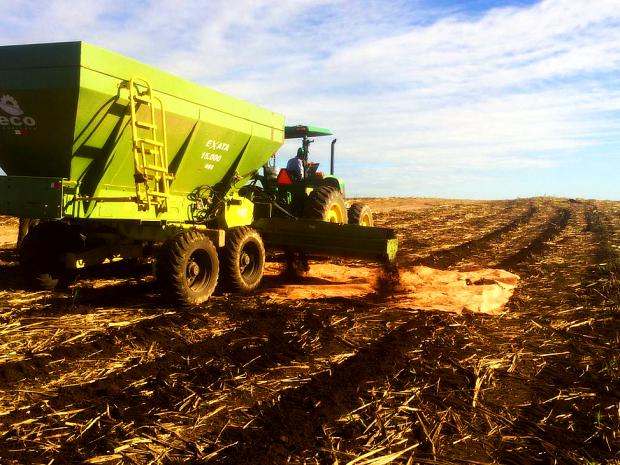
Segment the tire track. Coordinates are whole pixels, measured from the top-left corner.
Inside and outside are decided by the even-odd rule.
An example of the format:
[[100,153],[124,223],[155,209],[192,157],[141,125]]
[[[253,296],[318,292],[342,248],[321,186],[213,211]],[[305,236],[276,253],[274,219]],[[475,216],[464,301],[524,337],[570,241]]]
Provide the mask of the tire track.
[[522,224],[489,242],[483,247],[473,252],[451,267],[460,270],[478,269],[482,267],[491,268],[497,268],[497,263],[506,257],[511,255],[516,251],[529,244],[547,225],[550,219],[557,210],[554,208],[550,208],[546,205],[537,205],[537,210],[530,220]]
[[593,235],[598,245],[597,248],[595,260],[599,263],[616,260],[620,258],[620,254],[613,248],[613,239],[617,235],[610,215],[600,210],[593,206],[589,206],[586,210],[585,214],[586,222],[586,230]]
[[[599,264],[606,254],[604,246],[611,234],[603,212],[592,215],[592,202],[571,202],[570,207],[557,211],[555,224],[550,224],[543,235],[534,242],[533,253],[529,247],[513,255],[513,265],[522,271],[522,282],[514,295],[510,315],[527,330],[514,345],[528,356],[530,367],[523,363],[522,371],[529,382],[539,386],[530,393],[530,404],[516,411],[520,417],[518,434],[531,432],[531,440],[524,444],[515,441],[513,445],[527,451],[539,450],[544,442],[553,446],[554,454],[564,451],[567,455],[560,463],[582,463],[584,458],[604,462],[603,458],[617,457],[617,439],[611,432],[618,431],[618,416],[601,414],[597,425],[592,425],[592,412],[602,412],[616,408],[620,393],[617,389],[618,371],[609,368],[609,361],[618,355],[618,313],[602,304],[604,297],[592,272],[600,269]],[[533,263],[528,263],[528,258],[540,253]],[[498,396],[506,395],[504,389]]]
[[[406,256],[420,258],[432,253],[443,242],[449,241],[454,244],[479,237],[470,232],[475,231],[484,231],[500,222],[509,221],[524,210],[524,206],[531,204],[520,201],[514,201],[485,203],[484,211],[466,202],[447,206],[437,206],[412,212],[403,212],[397,211],[377,218],[376,224],[395,228],[399,239],[399,255],[401,259]],[[407,260],[406,265],[410,265],[411,261]],[[415,230],[415,234],[410,233]]]
[[[294,343],[287,346],[282,341],[288,319],[283,312],[276,318],[270,318],[269,325],[257,324],[257,320],[249,320],[246,324],[217,336],[192,344],[185,343],[181,340],[172,341],[166,349],[164,355],[147,362],[136,361],[130,366],[121,371],[115,372],[94,381],[75,385],[62,386],[46,397],[43,403],[29,406],[27,410],[19,409],[2,417],[3,423],[10,425],[34,417],[45,417],[49,412],[50,407],[53,411],[62,410],[68,406],[81,405],[105,404],[108,397],[115,397],[118,401],[122,400],[121,392],[125,389],[131,390],[132,383],[140,380],[165,378],[176,372],[183,371],[180,367],[187,367],[189,360],[193,360],[200,366],[199,360],[204,360],[209,357],[226,360],[229,347],[235,340],[255,338],[266,342],[262,349],[275,357],[272,363],[283,362],[294,358],[300,354]],[[147,330],[144,335],[148,340],[153,334]],[[213,381],[216,381],[221,374],[218,369]],[[239,363],[245,363],[249,361],[244,358]],[[252,357],[249,352],[245,357]]]
[[488,243],[497,239],[503,235],[530,221],[534,214],[538,211],[537,207],[531,205],[526,212],[503,226],[496,229],[478,238],[466,242],[450,249],[438,251],[427,256],[413,260],[412,265],[417,266],[421,265],[426,266],[443,269],[453,266],[471,254],[486,247]]
[[[15,354],[26,356],[22,359],[0,363],[0,389],[11,389],[18,382],[36,376],[39,385],[59,375],[59,369],[50,369],[50,364],[56,364],[60,359],[64,363],[80,362],[85,354],[94,353],[113,362],[117,356],[123,356],[123,346],[130,345],[147,351],[154,342],[161,351],[176,351],[186,343],[182,340],[185,335],[189,338],[199,331],[218,331],[214,324],[214,317],[225,318],[228,322],[223,323],[227,328],[249,333],[253,324],[258,332],[263,325],[261,320],[278,319],[278,315],[286,313],[289,324],[300,315],[295,312],[290,312],[285,304],[269,304],[265,310],[260,300],[245,296],[241,297],[229,296],[227,297],[213,297],[210,302],[199,309],[176,311],[167,310],[165,313],[153,315],[151,310],[146,311],[143,319],[128,325],[106,326],[85,334],[80,340],[68,343],[61,340],[39,352],[25,351]],[[308,305],[302,324],[312,333],[324,333],[326,320],[332,317],[345,315],[348,310],[333,306],[322,308],[325,300]],[[62,311],[56,310],[55,315],[71,314],[78,318],[84,315],[75,309]],[[87,313],[97,313],[97,309],[84,308]],[[320,307],[321,311],[313,312],[313,307]],[[68,366],[62,372],[72,371]],[[75,339],[70,333],[68,339]]]
[[[550,461],[573,463],[610,457],[619,449],[592,435],[614,425],[604,415],[615,413],[619,397],[600,383],[614,387],[609,361],[618,354],[617,347],[593,347],[594,337],[617,342],[618,319],[582,324],[587,315],[568,276],[579,280],[595,257],[596,245],[609,231],[597,235],[585,228],[581,205],[570,205],[563,216],[559,203],[549,200],[534,222],[528,220],[506,232],[513,238],[527,229],[527,237],[513,245],[515,266],[523,270],[524,313],[510,312],[500,318],[390,310],[387,302],[376,304],[339,301],[275,305],[259,298],[216,298],[196,316],[180,313],[94,333],[94,338],[52,348],[51,357],[40,353],[41,371],[25,369],[35,389],[42,381],[78,367],[81,354],[100,350],[114,362],[127,355],[122,348],[134,343],[146,351],[154,338],[160,345],[152,357],[135,358],[96,382],[50,389],[28,408],[24,405],[0,419],[0,456],[9,463],[79,463],[94,456],[119,455],[118,462],[144,463],[152,459],[166,463],[257,463],[324,463],[345,462],[376,448],[368,438],[390,436],[396,415],[409,415],[398,436],[417,448],[409,460],[424,463],[526,463]],[[105,306],[125,305],[112,288],[79,298],[93,306],[83,310],[97,313],[98,295],[109,294]],[[355,423],[346,417],[368,404],[383,403],[389,390],[405,392],[384,410],[373,406]],[[495,220],[501,229],[518,219],[505,215]],[[488,243],[474,244],[495,231],[473,240],[473,251],[484,250]],[[201,401],[198,407],[184,408],[187,399]],[[493,241],[511,245],[501,232]],[[219,327],[206,312],[218,313]],[[5,379],[9,389],[15,385],[15,377]],[[568,394],[578,396],[576,401],[558,398]],[[201,336],[184,341],[196,329]],[[593,423],[596,412],[602,412],[600,423]],[[584,360],[589,368],[584,374],[579,368]],[[59,412],[86,410],[61,417]],[[210,328],[228,332],[209,335]],[[522,203],[513,215],[525,212]],[[51,309],[61,315],[70,309]],[[416,394],[410,404],[400,402]],[[443,244],[458,242],[450,236]],[[402,451],[399,447],[381,454]],[[408,460],[405,454],[394,462]]]
[[[620,255],[620,237],[617,236],[620,226],[615,224],[614,219],[611,213],[602,211],[595,206],[591,206],[585,211],[586,223],[586,229],[593,237],[597,245],[594,257],[597,265],[591,269],[589,275],[584,278],[584,282],[589,283],[587,287],[589,298],[604,306],[620,308]],[[611,329],[607,327],[603,330],[607,332]]]
[[519,269],[521,264],[530,259],[534,256],[542,253],[548,246],[546,243],[561,233],[566,227],[571,217],[571,211],[567,208],[563,208],[558,210],[546,228],[525,247],[514,254],[497,263],[496,267],[512,271]]
[[[467,432],[481,436],[477,441],[492,450],[506,441],[487,433],[490,426],[478,418],[489,416],[491,411],[475,407],[475,386],[481,375],[475,371],[480,348],[490,344],[499,361],[505,356],[505,351],[515,341],[502,330],[497,331],[502,341],[498,347],[497,338],[473,342],[471,335],[484,329],[489,322],[464,316],[452,317],[448,315],[420,312],[396,328],[387,332],[346,360],[313,377],[303,384],[283,392],[273,404],[255,406],[249,416],[254,419],[253,428],[229,427],[219,438],[223,447],[229,447],[217,463],[224,464],[251,463],[259,465],[277,463],[338,462],[327,452],[335,447],[330,441],[335,438],[341,452],[367,450],[362,448],[347,448],[347,428],[341,419],[371,404],[390,390],[408,392],[416,398],[407,408],[412,414],[407,432],[407,444],[416,443],[415,463],[445,463],[440,458],[454,457],[454,452],[461,456],[458,463],[482,463],[461,458],[468,453],[451,440],[452,450],[444,450],[442,455],[436,455],[434,441],[428,433],[433,422],[441,432],[444,418],[437,418],[449,411],[468,412],[445,429],[454,428],[461,422],[467,420]],[[384,412],[383,419],[377,413],[361,426],[368,431],[376,421],[374,429],[385,437],[384,423],[392,416]],[[501,427],[504,434],[518,427],[505,415],[491,415],[493,422]],[[309,455],[304,454],[318,450],[325,451],[325,456]],[[500,452],[503,464],[512,454]],[[377,397],[367,395],[371,388]],[[505,360],[504,371],[511,364]],[[462,438],[465,433],[461,432],[456,438]]]
[[[174,409],[172,405],[182,402],[187,392],[180,388],[185,382],[202,390],[215,389],[213,396],[219,397],[218,384],[226,382],[229,388],[254,376],[267,373],[271,368],[300,360],[305,363],[316,367],[318,355],[305,348],[298,335],[303,332],[309,340],[323,340],[321,354],[340,354],[351,350],[349,343],[339,342],[339,332],[330,328],[328,323],[332,317],[342,322],[342,313],[348,311],[338,307],[330,311],[317,304],[312,307],[315,311],[305,315],[290,311],[286,306],[273,306],[261,311],[255,310],[243,311],[235,310],[240,301],[234,300],[229,303],[231,313],[245,318],[245,322],[226,333],[192,344],[177,340],[166,345],[164,355],[150,361],[133,360],[128,366],[92,382],[58,388],[42,396],[42,400],[16,409],[11,413],[0,417],[0,424],[4,425],[3,441],[10,439],[14,431],[10,425],[33,420],[27,428],[62,427],[62,422],[57,424],[53,412],[86,407],[86,411],[75,416],[71,421],[86,424],[98,411],[105,410],[107,405],[115,405],[111,415],[119,420],[144,424],[152,420],[146,412]],[[118,423],[105,422],[98,429],[67,446],[63,451],[79,460],[85,459],[77,449],[94,447],[101,441],[109,441]],[[165,338],[162,328],[143,327],[138,330],[132,328],[127,334],[138,332],[144,341],[150,341],[156,333]],[[161,325],[165,322],[183,324],[182,315],[173,315],[157,321]],[[28,462],[28,453],[16,449],[12,457]],[[116,351],[115,338],[107,336],[101,343]],[[144,396],[143,384],[155,391],[156,395]],[[303,331],[298,327],[291,337],[290,324],[302,324]],[[211,419],[217,425],[219,420],[216,416]],[[254,401],[261,396],[253,395]]]
[[[190,329],[196,329],[196,326],[191,324],[189,315],[171,314],[163,314],[151,318],[147,317],[143,320],[133,325],[114,328],[109,328],[93,333],[91,337],[86,336],[86,340],[65,344],[61,341],[57,346],[46,349],[44,352],[27,354],[27,358],[16,361],[9,361],[0,365],[0,387],[8,389],[13,383],[36,375],[39,384],[49,380],[51,372],[48,365],[59,360],[77,360],[89,353],[100,353],[111,359],[123,351],[119,341],[132,339],[132,336],[151,343],[170,342],[172,334],[166,328],[188,325]],[[204,318],[204,315],[192,314],[193,319]]]
[[[284,463],[290,455],[315,446],[317,439],[324,436],[323,425],[332,422],[342,415],[352,411],[358,404],[359,391],[366,383],[390,377],[413,362],[407,355],[412,346],[421,346],[424,340],[431,338],[433,331],[432,321],[441,318],[432,314],[421,318],[415,318],[386,333],[344,361],[320,373],[301,385],[281,393],[276,402],[264,408],[257,404],[250,416],[256,418],[256,428],[228,428],[220,437],[222,444],[237,445],[229,449],[219,462],[229,464],[246,463],[261,464]],[[274,431],[282,432],[277,438],[272,435]]]

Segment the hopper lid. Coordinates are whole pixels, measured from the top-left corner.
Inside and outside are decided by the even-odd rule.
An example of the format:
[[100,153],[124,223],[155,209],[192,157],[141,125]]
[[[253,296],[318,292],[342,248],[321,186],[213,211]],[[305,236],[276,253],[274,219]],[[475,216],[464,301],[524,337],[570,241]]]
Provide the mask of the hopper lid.
[[308,137],[315,137],[331,135],[334,134],[328,129],[314,126],[300,125],[294,126],[285,126],[285,139],[290,139]]

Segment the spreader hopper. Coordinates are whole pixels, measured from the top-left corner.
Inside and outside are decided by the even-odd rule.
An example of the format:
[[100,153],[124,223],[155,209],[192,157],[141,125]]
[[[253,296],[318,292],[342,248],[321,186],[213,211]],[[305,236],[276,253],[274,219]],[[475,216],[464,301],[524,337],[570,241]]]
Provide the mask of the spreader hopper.
[[[82,42],[64,43],[0,47],[0,166],[10,176],[44,177],[48,186],[54,185],[73,197],[61,206],[62,216],[97,218],[102,217],[182,220],[188,216],[187,197],[200,188],[211,188],[219,183],[242,184],[283,144],[283,116],[231,97],[130,59]],[[4,189],[4,199],[28,194],[33,180],[21,185],[15,178],[9,190]],[[49,208],[40,217],[59,210]]]

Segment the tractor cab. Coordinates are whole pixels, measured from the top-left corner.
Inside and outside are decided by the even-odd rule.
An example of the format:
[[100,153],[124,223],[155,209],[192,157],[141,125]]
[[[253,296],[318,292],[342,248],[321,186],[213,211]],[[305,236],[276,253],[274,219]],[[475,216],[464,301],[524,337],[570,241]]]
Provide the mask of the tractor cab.
[[[332,149],[331,153],[332,161],[332,172],[327,175],[318,170],[320,164],[310,160],[310,145],[315,141],[311,138],[333,135],[330,130],[318,127],[302,125],[285,127],[285,139],[301,139],[301,143],[294,158],[290,159],[285,167],[278,170],[275,166],[275,158],[271,166],[266,166],[263,178],[265,190],[272,193],[276,198],[279,205],[289,214],[296,217],[303,217],[308,214],[308,200],[317,195],[317,190],[331,190],[340,197],[344,198],[344,183],[333,175],[333,148],[336,140],[332,140]],[[344,213],[338,218],[338,222],[345,222],[346,214]]]
[[[265,165],[263,175],[256,175],[254,182],[260,181],[261,189],[269,198],[269,203],[273,206],[269,210],[269,215],[277,216],[314,219],[331,222],[357,224],[365,226],[372,226],[372,213],[366,204],[354,203],[348,208],[344,197],[345,193],[344,182],[334,175],[334,147],[337,139],[332,140],[331,147],[330,170],[329,174],[325,174],[318,170],[320,164],[311,161],[309,156],[310,146],[313,142],[312,138],[333,135],[329,129],[312,126],[298,125],[285,127],[285,139],[301,139],[301,145],[297,151],[297,158],[300,162],[303,175],[299,175],[299,170],[283,168],[278,171],[275,164],[275,155],[270,164]],[[296,167],[293,158],[289,168]]]
[[313,137],[320,137],[332,135],[332,132],[328,129],[314,126],[296,125],[296,126],[285,126],[285,139],[301,139],[301,146],[298,148],[296,157],[300,160],[303,168],[303,174],[292,172],[286,168],[281,169],[277,177],[277,182],[279,186],[299,184],[305,188],[313,189],[322,185],[330,185],[344,193],[344,186],[342,182],[334,176],[333,169],[335,138],[332,142],[330,175],[326,175],[322,172],[318,170],[320,164],[310,160],[310,145],[314,142]]

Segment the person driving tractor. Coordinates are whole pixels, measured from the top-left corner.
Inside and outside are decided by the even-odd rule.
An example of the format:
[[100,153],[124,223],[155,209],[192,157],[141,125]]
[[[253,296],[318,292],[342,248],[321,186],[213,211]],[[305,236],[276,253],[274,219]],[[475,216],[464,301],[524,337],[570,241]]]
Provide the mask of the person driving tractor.
[[304,157],[304,150],[301,146],[297,152],[296,156],[292,158],[287,162],[286,169],[288,173],[293,181],[297,181],[301,180],[305,178]]

